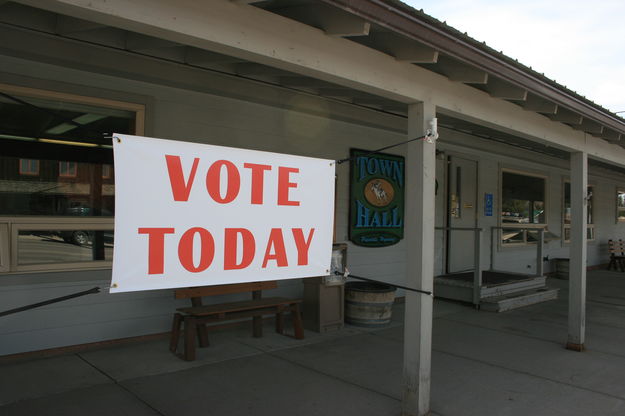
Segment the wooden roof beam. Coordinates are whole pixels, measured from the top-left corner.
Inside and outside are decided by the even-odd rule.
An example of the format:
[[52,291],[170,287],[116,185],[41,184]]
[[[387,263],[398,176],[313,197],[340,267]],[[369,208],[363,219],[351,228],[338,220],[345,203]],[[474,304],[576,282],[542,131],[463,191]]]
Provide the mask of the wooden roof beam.
[[531,111],[543,114],[556,114],[558,109],[558,105],[548,100],[542,98],[533,94],[527,94],[526,99],[520,104],[524,110]]
[[141,52],[144,51],[166,48],[179,47],[184,45],[163,39],[145,35],[134,32],[128,32],[126,38],[126,47],[128,50]]
[[280,77],[279,81],[281,85],[289,87],[323,88],[332,88],[335,86],[328,82],[318,79],[300,76],[283,76],[285,77]]
[[247,76],[265,76],[280,77],[293,75],[292,73],[273,67],[255,63],[240,63],[235,65],[235,71],[238,75]]
[[565,123],[571,125],[581,125],[583,118],[581,115],[572,111],[562,107],[558,107],[556,113],[549,116],[552,120]]
[[390,32],[372,32],[362,43],[366,45],[382,51],[395,57],[397,61],[412,63],[437,63],[439,55],[438,51],[434,49],[421,44],[415,41]]
[[598,136],[610,142],[618,143],[622,140],[623,136],[619,133],[611,129],[605,128],[603,130]]
[[370,28],[370,23],[363,19],[352,14],[326,4],[316,4],[312,5],[287,6],[269,10],[280,15],[320,29],[330,36],[340,37],[365,36],[369,34]]
[[599,135],[603,132],[604,128],[601,124],[589,119],[583,118],[581,124],[573,126],[574,129],[579,130],[595,135]]
[[166,59],[183,63],[185,62],[187,51],[187,47],[179,43],[141,34],[134,32],[126,32],[125,46],[127,50],[136,52],[155,57]]
[[108,27],[106,25],[67,16],[62,15],[58,15],[57,19],[56,28],[56,33],[61,36],[100,29]]
[[489,77],[486,86],[486,90],[492,97],[507,100],[524,101],[527,99],[528,91],[525,89],[509,83],[497,78],[493,77]]
[[41,9],[37,9],[9,1],[5,4],[3,4],[2,11],[0,15],[0,22],[7,23],[49,33],[55,33],[57,24],[57,14]]
[[204,65],[215,64],[240,63],[245,61],[237,58],[222,54],[213,52],[206,50],[192,47],[188,47],[187,52],[185,57],[185,61],[187,64],[200,66]]
[[320,95],[328,97],[347,99],[351,99],[354,97],[355,91],[347,88],[340,88],[320,88],[318,91]]
[[456,82],[472,84],[486,84],[488,81],[488,75],[486,72],[476,68],[448,58],[440,56],[436,65],[440,72],[446,76],[451,80]]
[[230,0],[232,3],[246,5],[250,5],[252,4],[261,2],[263,0]]

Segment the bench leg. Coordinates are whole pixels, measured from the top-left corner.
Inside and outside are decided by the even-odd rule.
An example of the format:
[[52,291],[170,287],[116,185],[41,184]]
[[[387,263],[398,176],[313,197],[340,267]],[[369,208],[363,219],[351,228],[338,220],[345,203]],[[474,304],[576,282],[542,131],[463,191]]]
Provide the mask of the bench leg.
[[263,331],[262,326],[262,315],[258,315],[260,316],[255,316],[252,318],[253,324],[253,337],[257,338],[261,338],[262,336]]
[[283,309],[279,308],[276,314],[276,323],[275,321],[276,327],[276,332],[280,334],[284,334],[284,318]]
[[181,326],[182,322],[182,315],[176,312],[174,315],[171,334],[170,337],[170,344],[169,348],[171,352],[175,354],[177,347],[179,339]]
[[296,339],[304,339],[304,331],[300,311],[299,304],[295,304],[292,306],[291,313],[292,317],[295,336]]
[[199,324],[195,326],[197,327],[197,333],[199,345],[201,347],[205,347],[209,346],[208,331],[207,326],[204,324]]
[[184,359],[187,361],[191,361],[195,360],[195,347],[196,327],[196,323],[195,318],[191,317],[184,317],[185,336],[185,340]]

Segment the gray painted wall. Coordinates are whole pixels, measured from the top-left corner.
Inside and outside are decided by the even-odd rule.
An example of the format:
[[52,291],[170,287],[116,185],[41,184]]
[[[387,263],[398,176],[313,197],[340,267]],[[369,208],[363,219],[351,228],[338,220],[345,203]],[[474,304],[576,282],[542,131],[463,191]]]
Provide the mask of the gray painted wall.
[[[350,147],[373,148],[401,140],[404,136],[385,128],[375,128],[342,121],[344,117],[325,117],[295,110],[303,105],[299,100],[310,106],[312,101],[304,95],[295,95],[292,102],[282,108],[197,92],[118,78],[7,57],[0,57],[0,62],[4,72],[0,74],[0,82],[13,83],[86,95],[143,102],[148,106],[146,135],[164,138],[327,158],[342,158],[349,154]],[[100,293],[5,317],[0,322],[0,355],[163,332],[170,330],[172,311],[185,302],[175,303],[171,289],[138,293],[116,294]],[[110,281],[110,271],[104,271],[0,275],[0,304],[4,310],[88,289],[94,286],[107,287]],[[403,250],[400,246],[379,250],[350,249],[349,257],[355,273],[372,273],[379,278],[399,281],[403,273]],[[337,241],[347,239],[348,163],[338,167]],[[317,113],[332,115],[333,108],[367,124],[380,116],[377,112],[329,102],[317,106]],[[281,281],[279,289],[270,295],[300,296],[303,286],[300,279]],[[384,115],[385,123],[395,123],[400,130],[405,122],[400,118]],[[253,89],[256,83],[241,80],[238,86],[242,89]],[[209,299],[215,303],[236,298],[231,296]]]

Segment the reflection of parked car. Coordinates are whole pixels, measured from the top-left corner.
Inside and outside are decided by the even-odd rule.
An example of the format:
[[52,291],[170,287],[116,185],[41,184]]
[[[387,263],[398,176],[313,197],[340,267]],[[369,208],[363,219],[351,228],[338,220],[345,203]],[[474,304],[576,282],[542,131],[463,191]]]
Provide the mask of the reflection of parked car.
[[[96,231],[84,230],[68,230],[66,231],[60,231],[58,232],[60,236],[64,241],[75,244],[80,245],[90,245],[94,239]],[[114,244],[114,237],[112,231],[103,231],[103,240],[105,244]]]
[[[86,230],[68,230],[64,231],[58,231],[58,235],[65,241],[71,243],[79,245],[90,245],[94,239],[96,231]],[[81,216],[85,217],[93,215],[91,207],[83,205],[80,203],[75,203],[65,210],[65,215],[74,216]],[[103,240],[105,244],[113,244],[114,240],[112,231],[103,231]],[[103,216],[112,216],[111,212],[105,209],[103,209],[100,215]]]

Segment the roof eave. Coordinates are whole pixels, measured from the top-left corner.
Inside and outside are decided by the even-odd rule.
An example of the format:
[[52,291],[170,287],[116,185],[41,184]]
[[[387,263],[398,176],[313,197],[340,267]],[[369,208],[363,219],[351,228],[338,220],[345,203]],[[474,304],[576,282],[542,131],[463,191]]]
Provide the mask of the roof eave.
[[563,87],[552,81],[548,82],[540,75],[520,64],[512,64],[510,58],[492,50],[485,45],[481,47],[475,46],[477,42],[451,28],[443,31],[442,24],[437,25],[409,11],[409,6],[401,7],[396,0],[321,0],[327,3],[417,41],[527,90],[532,93],[578,113],[584,117],[595,121],[612,130],[625,134],[625,123],[607,110],[601,110],[579,96],[572,94]]

